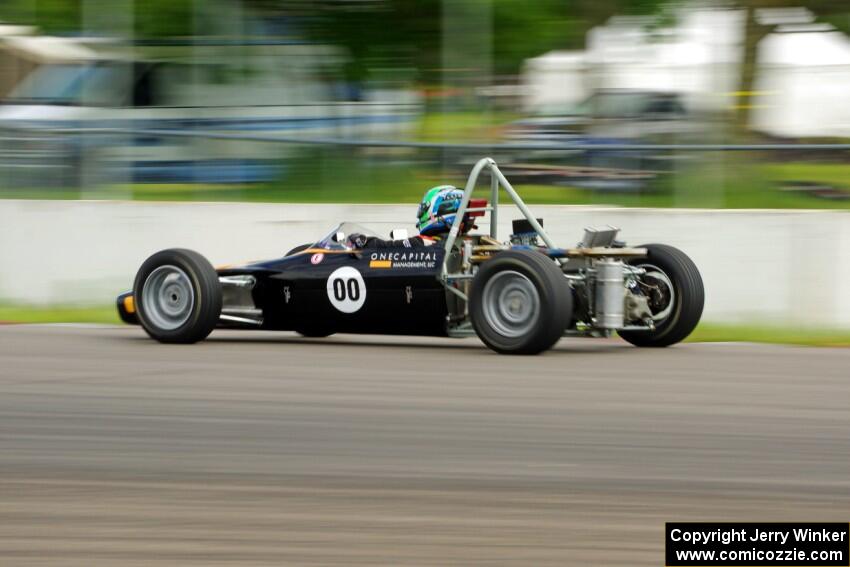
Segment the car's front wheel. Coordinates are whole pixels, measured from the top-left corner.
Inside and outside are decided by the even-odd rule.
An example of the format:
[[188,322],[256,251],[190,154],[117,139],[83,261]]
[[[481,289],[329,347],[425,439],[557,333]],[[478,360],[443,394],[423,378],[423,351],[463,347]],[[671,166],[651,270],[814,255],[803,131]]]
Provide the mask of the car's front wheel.
[[217,324],[222,308],[222,292],[217,273],[209,261],[195,251],[181,249],[170,249],[158,252],[147,259],[138,271],[134,285],[134,298],[140,324],[151,337],[163,343],[194,343],[207,337]]
[[492,350],[505,354],[536,354],[551,348],[558,340],[571,321],[573,305],[571,289],[563,274],[553,261],[538,252],[514,250],[500,253],[484,263],[472,283],[469,298],[469,308],[471,321],[478,336]]

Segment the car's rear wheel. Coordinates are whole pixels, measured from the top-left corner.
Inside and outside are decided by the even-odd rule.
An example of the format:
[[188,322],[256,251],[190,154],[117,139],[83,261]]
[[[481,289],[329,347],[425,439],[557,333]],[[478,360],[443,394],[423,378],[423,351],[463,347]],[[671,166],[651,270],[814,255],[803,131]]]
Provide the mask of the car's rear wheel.
[[469,306],[471,321],[478,336],[492,350],[505,354],[537,354],[552,347],[562,335],[572,316],[572,294],[568,283],[560,269],[547,257],[537,252],[516,250],[503,252],[484,263],[473,281],[469,296]]
[[655,328],[653,331],[623,331],[617,332],[624,340],[636,346],[645,347],[666,347],[684,340],[694,329],[700,320],[704,304],[704,289],[701,276],[696,266],[690,258],[681,251],[671,246],[659,244],[649,244],[639,247],[648,249],[648,257],[629,261],[630,264],[644,269],[645,273],[637,278],[639,286],[647,297]]
[[140,324],[152,338],[165,343],[194,343],[207,337],[217,324],[222,309],[222,291],[215,268],[202,256],[194,251],[182,249],[169,249],[154,254],[143,263],[137,274],[134,285],[134,298]]

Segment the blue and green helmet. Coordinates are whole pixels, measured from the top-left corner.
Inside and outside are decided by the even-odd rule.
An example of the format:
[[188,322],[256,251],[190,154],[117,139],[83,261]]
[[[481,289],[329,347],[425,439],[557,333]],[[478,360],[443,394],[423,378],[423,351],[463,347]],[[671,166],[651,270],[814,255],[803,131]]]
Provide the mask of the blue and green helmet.
[[448,232],[455,220],[464,192],[451,185],[442,185],[430,189],[426,192],[419,206],[417,214],[417,228],[422,236],[434,236]]

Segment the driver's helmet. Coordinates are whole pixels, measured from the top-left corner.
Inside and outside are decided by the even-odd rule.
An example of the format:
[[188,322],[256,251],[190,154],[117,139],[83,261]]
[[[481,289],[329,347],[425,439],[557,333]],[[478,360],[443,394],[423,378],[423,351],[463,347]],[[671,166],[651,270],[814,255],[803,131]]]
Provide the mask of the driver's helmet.
[[448,232],[455,221],[456,215],[464,194],[462,190],[450,185],[442,185],[430,189],[426,192],[419,206],[417,214],[417,225],[420,235],[427,236],[434,236]]

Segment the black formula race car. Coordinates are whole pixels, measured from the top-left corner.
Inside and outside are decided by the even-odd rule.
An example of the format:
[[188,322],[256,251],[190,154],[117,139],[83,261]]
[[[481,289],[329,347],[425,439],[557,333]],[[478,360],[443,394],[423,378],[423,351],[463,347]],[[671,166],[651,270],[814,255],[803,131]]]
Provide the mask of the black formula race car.
[[[358,246],[350,237],[372,235],[368,229],[344,222],[316,242],[297,247],[282,258],[243,265],[214,268],[201,254],[185,249],[164,250],[148,258],[138,271],[132,291],[118,296],[118,311],[126,323],[140,324],[151,337],[164,343],[193,343],[206,338],[215,327],[293,331],[309,337],[323,337],[336,333],[447,336],[476,336],[498,353],[535,354],[549,349],[563,335],[603,337],[616,333],[636,346],[663,347],[682,341],[697,326],[704,304],[703,284],[696,266],[684,253],[668,245],[652,244],[631,248],[616,240],[618,228],[586,229],[582,242],[573,248],[557,248],[490,157],[477,162],[470,175],[457,214],[457,219],[489,215],[490,234],[464,234],[456,222],[446,238],[431,246],[411,248],[406,246],[374,248]],[[499,187],[509,195],[524,217],[513,222],[513,233],[505,243],[496,235]],[[490,201],[471,198],[478,178],[483,171],[490,172]]]

